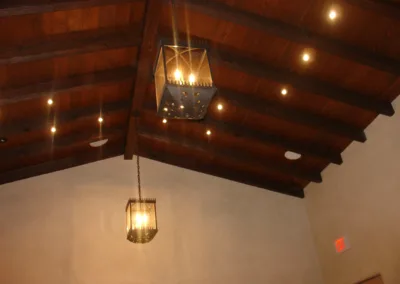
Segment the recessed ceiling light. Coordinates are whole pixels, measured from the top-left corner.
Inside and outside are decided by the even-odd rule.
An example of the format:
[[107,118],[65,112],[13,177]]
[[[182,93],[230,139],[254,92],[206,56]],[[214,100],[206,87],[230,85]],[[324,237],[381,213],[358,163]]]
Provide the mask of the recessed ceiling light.
[[285,158],[289,160],[297,160],[301,158],[301,154],[289,151],[286,151],[285,154]]
[[104,145],[108,142],[108,139],[104,139],[100,140],[89,143],[90,146],[96,148],[96,147],[100,147]]
[[333,9],[331,9],[329,13],[329,19],[333,21],[334,20],[337,18],[337,12]]
[[287,95],[288,92],[286,88],[284,88],[281,90],[281,94],[284,96]]
[[51,127],[51,132],[54,133],[56,132],[56,127],[52,126],[54,127]]
[[221,111],[222,109],[223,111],[223,105],[222,104],[218,104],[217,107],[217,109]]
[[206,133],[209,137],[212,133],[211,130],[207,130]]
[[47,103],[49,104],[47,105],[53,105],[53,100],[52,99],[48,99]]
[[164,118],[162,121],[165,125],[167,123],[167,119]]
[[310,56],[309,53],[303,53],[302,58],[304,62],[308,62],[310,60]]
[[8,141],[6,137],[0,137],[0,143],[6,143]]

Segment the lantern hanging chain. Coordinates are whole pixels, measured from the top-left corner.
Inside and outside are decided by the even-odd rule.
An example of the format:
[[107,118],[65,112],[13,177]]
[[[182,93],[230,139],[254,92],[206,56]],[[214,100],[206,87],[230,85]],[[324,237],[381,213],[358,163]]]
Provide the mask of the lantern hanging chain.
[[136,144],[137,152],[136,150],[137,173],[138,187],[139,201],[142,201],[141,184],[140,167],[140,163],[139,158],[140,160],[139,153],[139,145],[138,128],[138,120],[136,116],[135,118],[136,140]]

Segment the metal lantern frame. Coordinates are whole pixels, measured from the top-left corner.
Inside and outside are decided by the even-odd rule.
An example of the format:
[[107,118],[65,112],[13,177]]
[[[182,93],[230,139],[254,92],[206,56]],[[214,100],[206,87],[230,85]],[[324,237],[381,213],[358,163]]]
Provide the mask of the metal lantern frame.
[[[128,240],[134,243],[142,243],[142,244],[150,242],[154,238],[158,231],[157,216],[156,203],[156,199],[144,199],[141,198],[137,199],[129,199],[126,206],[127,234],[127,240]],[[139,228],[135,228],[133,223],[134,216],[133,216],[136,211],[133,207],[138,205],[140,209],[142,206],[146,207],[150,205],[154,206],[154,211],[143,210],[139,210],[139,212],[149,212],[154,215],[154,226],[142,226]]]
[[[209,53],[209,46],[207,42],[198,40],[188,41],[176,41],[164,38],[159,41],[157,57],[154,66],[153,75],[154,73],[157,101],[157,112],[160,117],[171,119],[183,119],[200,120],[204,118],[207,113],[209,105],[218,90],[214,84]],[[168,65],[174,58],[167,60],[166,47],[171,48],[178,48],[187,49],[186,53],[190,54],[192,51],[203,50],[205,53],[206,62],[209,74],[209,82],[197,82],[191,83],[187,81],[172,80],[168,80],[170,70]],[[187,62],[186,64],[192,64]],[[182,61],[185,62],[184,58]]]

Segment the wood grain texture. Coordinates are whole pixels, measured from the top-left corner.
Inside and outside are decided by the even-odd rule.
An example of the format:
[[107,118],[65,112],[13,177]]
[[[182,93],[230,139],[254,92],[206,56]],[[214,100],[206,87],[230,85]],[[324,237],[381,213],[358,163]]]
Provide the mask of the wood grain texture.
[[222,64],[230,68],[238,70],[242,72],[251,74],[255,76],[268,78],[283,84],[289,84],[295,88],[334,100],[338,101],[363,109],[390,116],[394,115],[394,110],[390,102],[365,95],[339,87],[305,75],[300,75],[291,71],[281,69],[246,58],[236,54],[219,49],[212,52],[214,64]]
[[20,63],[24,63],[37,60],[41,60],[55,57],[75,55],[85,53],[96,52],[111,49],[116,49],[120,48],[138,46],[141,41],[139,34],[139,30],[137,26],[133,26],[118,30],[109,28],[91,31],[86,31],[63,34],[49,37],[49,39],[45,41],[28,45],[16,46],[10,47],[6,49],[0,50],[0,65]]
[[233,8],[233,7],[219,3],[215,1],[187,0],[184,4],[190,8],[213,17],[223,19],[232,22],[254,29],[264,31],[289,40],[295,42],[313,47],[362,64],[377,69],[399,75],[400,73],[400,63],[394,59],[365,50],[311,31],[296,27],[279,20],[266,18],[255,14]]
[[206,153],[220,159],[223,159],[238,163],[251,164],[262,169],[267,169],[280,172],[290,176],[294,176],[298,178],[315,182],[322,182],[322,178],[319,172],[308,172],[296,167],[291,167],[284,164],[274,163],[270,161],[261,159],[260,157],[252,156],[249,152],[243,151],[240,152],[231,150],[225,147],[217,147],[213,145],[209,145],[201,140],[191,140],[188,136],[183,139],[162,134],[157,131],[139,128],[138,132],[140,136],[155,140],[163,143],[180,145],[181,147],[185,147],[195,151]]
[[78,9],[95,6],[112,5],[123,3],[143,2],[145,0],[58,0],[49,2],[48,0],[3,0],[0,5],[0,17],[6,17],[20,15],[34,14],[52,12],[67,10]]
[[[218,166],[215,162],[195,159],[188,159],[184,156],[180,156],[169,151],[155,150],[151,147],[147,146],[149,139],[141,140],[141,146],[139,151],[140,156],[171,165],[179,167],[222,178],[261,188],[264,189],[300,198],[304,198],[304,192],[302,188],[295,185],[285,184],[275,181],[269,180],[264,177],[250,173],[238,170],[231,166],[229,167]],[[146,137],[141,137],[142,139]]]
[[[140,49],[135,82],[132,101],[132,112],[136,112],[140,110],[143,104],[145,98],[147,86],[151,80],[153,65],[156,55],[158,45],[157,42],[157,37],[158,27],[162,9],[161,8],[163,0],[147,0],[146,12],[144,22],[143,37]],[[128,130],[125,155],[125,159],[132,159],[133,155],[133,149],[135,142],[135,118],[131,117],[129,121],[129,126]]]
[[128,66],[130,67],[125,67],[76,76],[71,76],[71,77],[53,81],[43,82],[26,86],[13,88],[6,88],[1,91],[0,106],[4,106],[10,104],[18,103],[23,101],[36,99],[42,97],[49,97],[49,94],[56,95],[60,92],[71,91],[90,87],[94,85],[98,85],[107,84],[111,82],[120,82],[134,77],[135,73],[135,68]]

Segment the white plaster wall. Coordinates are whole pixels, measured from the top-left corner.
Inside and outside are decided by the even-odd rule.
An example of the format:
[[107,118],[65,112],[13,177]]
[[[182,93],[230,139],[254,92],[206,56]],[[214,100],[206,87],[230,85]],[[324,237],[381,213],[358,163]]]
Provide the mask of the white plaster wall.
[[224,284],[259,284],[263,283],[292,284],[321,284],[322,280],[308,222],[304,200],[294,198],[147,160],[143,160],[142,168],[145,196],[157,198],[160,232],[150,244],[136,245],[125,240],[125,205],[128,198],[135,195],[135,164],[119,157],[6,185],[0,187],[0,283],[9,284],[167,284]]
[[[326,284],[350,284],[377,273],[382,273],[385,284],[400,284],[400,98],[395,103],[397,113],[392,117],[379,116],[366,130],[367,140],[365,144],[353,143],[343,154],[344,163],[340,166],[329,166],[323,174],[323,184],[311,184],[306,190],[306,199],[310,221]],[[340,255],[335,254],[333,241],[344,234],[348,237],[352,248],[348,251]]]

